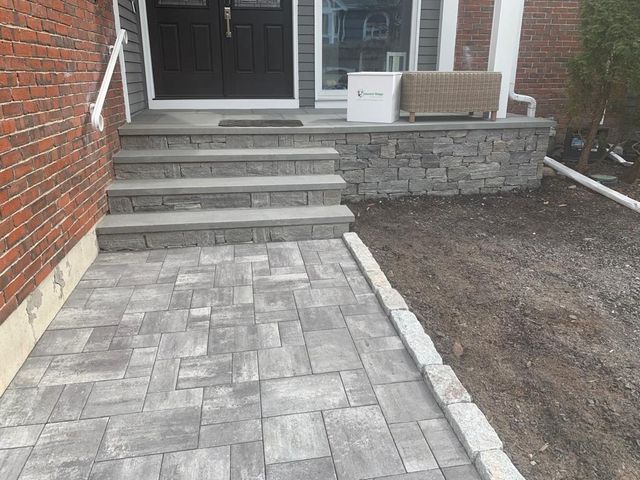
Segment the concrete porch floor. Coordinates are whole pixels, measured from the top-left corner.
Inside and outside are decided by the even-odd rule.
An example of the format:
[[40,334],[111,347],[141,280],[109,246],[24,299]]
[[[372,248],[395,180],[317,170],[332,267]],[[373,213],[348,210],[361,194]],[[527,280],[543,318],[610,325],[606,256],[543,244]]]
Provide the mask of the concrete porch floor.
[[[464,115],[418,115],[416,123],[409,123],[407,114],[403,113],[400,119],[392,124],[374,123],[346,122],[346,109],[323,109],[302,108],[298,109],[232,110],[146,110],[134,116],[131,123],[120,128],[120,135],[205,134],[274,134],[358,132],[422,131],[429,130],[463,130],[517,128],[547,128],[553,123],[546,119],[512,115],[494,122],[483,118],[479,114],[474,116]],[[301,120],[303,127],[222,127],[218,125],[220,121],[229,119],[256,120],[274,119]]]
[[342,240],[338,239],[104,254],[99,255],[0,400],[0,479],[134,479],[138,480],[175,479],[357,480],[387,478],[402,480],[476,480],[480,478]]

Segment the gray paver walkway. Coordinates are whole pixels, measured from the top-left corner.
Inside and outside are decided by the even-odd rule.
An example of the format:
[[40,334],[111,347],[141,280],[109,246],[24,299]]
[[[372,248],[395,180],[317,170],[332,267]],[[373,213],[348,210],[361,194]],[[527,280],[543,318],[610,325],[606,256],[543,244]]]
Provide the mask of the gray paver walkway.
[[266,480],[359,480],[383,478],[403,480],[478,480],[478,475],[341,239],[105,254],[97,258],[0,400],[0,477],[4,480],[27,479],[156,480],[161,479]]

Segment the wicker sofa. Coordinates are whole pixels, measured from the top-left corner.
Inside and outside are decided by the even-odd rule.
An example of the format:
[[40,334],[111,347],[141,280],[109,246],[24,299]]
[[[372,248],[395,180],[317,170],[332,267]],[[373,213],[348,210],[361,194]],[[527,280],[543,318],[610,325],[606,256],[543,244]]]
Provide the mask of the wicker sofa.
[[459,113],[490,112],[491,119],[495,121],[499,105],[502,73],[490,72],[471,72],[467,71],[453,72],[438,72],[422,71],[420,72],[404,72],[402,76],[401,109],[410,113],[409,122],[415,122],[415,113]]

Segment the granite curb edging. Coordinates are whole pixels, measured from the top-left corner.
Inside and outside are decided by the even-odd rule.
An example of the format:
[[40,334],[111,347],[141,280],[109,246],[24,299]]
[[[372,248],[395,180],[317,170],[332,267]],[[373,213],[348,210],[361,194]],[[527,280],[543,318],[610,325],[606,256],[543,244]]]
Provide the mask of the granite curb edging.
[[418,367],[426,384],[443,410],[445,415],[483,480],[525,480],[503,450],[503,443],[480,409],[474,402],[450,366],[444,364],[431,339],[426,333],[415,315],[411,313],[401,294],[393,288],[370,251],[355,232],[343,233],[343,240],[390,319],[402,341]]

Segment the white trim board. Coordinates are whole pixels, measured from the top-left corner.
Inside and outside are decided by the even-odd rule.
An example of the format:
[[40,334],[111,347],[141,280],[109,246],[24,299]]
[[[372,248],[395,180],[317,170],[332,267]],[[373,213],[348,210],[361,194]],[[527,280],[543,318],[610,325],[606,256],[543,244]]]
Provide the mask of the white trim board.
[[298,24],[298,0],[292,0],[293,68],[293,87],[294,97],[286,99],[237,99],[233,98],[209,99],[156,100],[150,46],[150,40],[147,16],[146,4],[145,0],[140,0],[138,4],[140,11],[140,22],[145,74],[149,109],[178,109],[200,109],[204,110],[217,109],[298,109],[299,105]]
[[437,71],[453,71],[454,69],[459,7],[459,0],[441,0],[440,20],[439,29],[438,48]]
[[196,110],[200,109],[204,110],[227,109],[299,109],[299,100],[297,99],[206,99],[160,100],[149,100],[149,109],[179,110],[183,109]]
[[506,118],[509,98],[511,90],[515,85],[518,61],[525,0],[496,0],[494,6],[493,20],[489,55],[488,70],[502,73],[502,79],[500,99],[500,107],[498,113],[498,118]]
[[[316,108],[335,108],[331,106],[322,105],[327,101],[330,103],[341,102],[346,106],[347,90],[334,91],[322,89],[322,12],[323,4],[322,0],[314,0],[314,54],[315,104]],[[419,43],[420,31],[421,9],[422,5],[421,0],[412,0],[412,14],[411,23],[412,33],[410,37],[409,64],[408,70],[417,70],[418,64]]]
[[[129,99],[124,52],[124,47],[119,54],[119,60],[123,93],[123,97],[125,110],[125,118],[127,123],[131,123],[131,115]],[[118,0],[113,0],[113,7],[115,31],[117,37],[121,29],[120,14]]]

